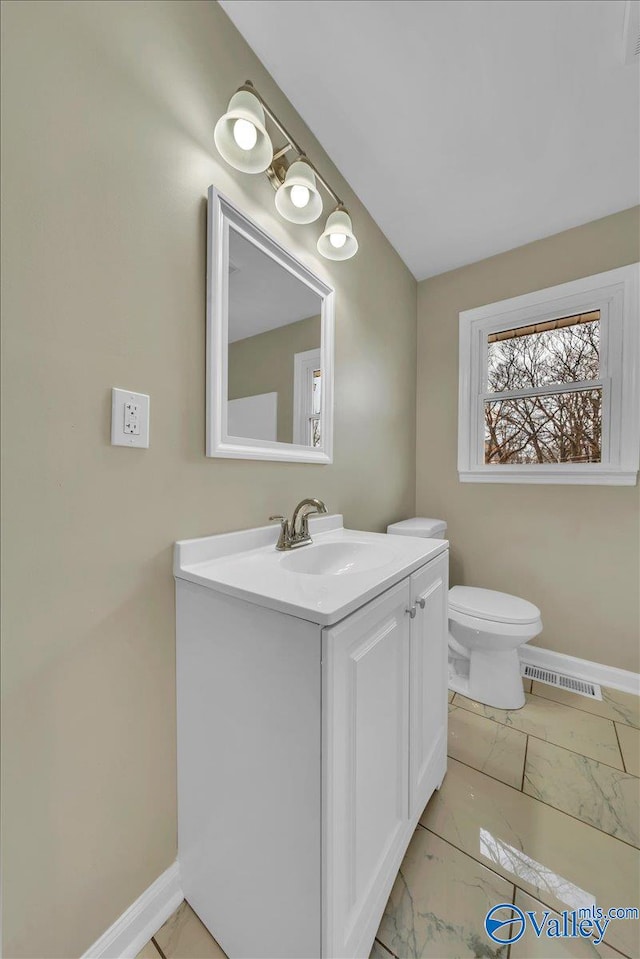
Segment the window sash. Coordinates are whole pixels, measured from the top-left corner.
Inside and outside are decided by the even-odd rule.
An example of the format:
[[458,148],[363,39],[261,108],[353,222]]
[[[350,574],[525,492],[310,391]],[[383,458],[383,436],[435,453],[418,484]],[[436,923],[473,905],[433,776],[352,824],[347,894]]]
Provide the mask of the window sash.
[[549,395],[593,389],[604,388],[605,383],[609,382],[609,377],[601,378],[584,381],[576,381],[548,384],[543,386],[509,391],[488,392],[480,394],[480,398],[483,403],[495,401]]
[[[487,461],[486,454],[487,433],[485,416],[487,404],[500,403],[512,399],[499,394],[489,394],[482,404],[482,421],[481,425],[482,433],[482,460],[479,465],[483,468],[491,468],[504,469],[505,467],[517,469],[526,469],[550,466],[554,468],[570,466],[599,466],[603,464],[607,465],[605,454],[605,443],[609,441],[605,437],[604,425],[605,386],[594,381],[588,381],[584,389],[588,392],[600,391],[600,439],[599,448],[600,456],[598,460],[589,460],[583,463],[567,460],[548,460],[542,463],[536,461],[503,463]],[[551,395],[556,396],[573,392],[580,392],[581,390],[572,389],[552,392],[545,391],[545,395]],[[535,399],[543,394],[539,392],[523,397],[515,397],[515,399]],[[533,432],[529,438],[533,439]]]
[[[610,466],[612,458],[611,425],[611,378],[603,377],[599,379],[565,384],[558,384],[532,389],[478,394],[476,400],[476,438],[475,451],[476,459],[474,467],[485,470],[503,470],[507,468],[525,470],[532,468],[536,469],[545,464],[498,464],[485,462],[485,403],[503,400],[523,398],[594,389],[602,389],[601,414],[601,459],[599,464],[582,464],[587,470],[596,466]],[[565,468],[571,464],[558,464],[558,468]]]

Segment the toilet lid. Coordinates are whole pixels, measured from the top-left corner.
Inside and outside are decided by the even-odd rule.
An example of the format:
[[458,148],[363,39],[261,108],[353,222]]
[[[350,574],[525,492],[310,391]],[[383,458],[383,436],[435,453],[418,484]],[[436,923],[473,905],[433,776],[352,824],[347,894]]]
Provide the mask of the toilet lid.
[[481,619],[491,620],[496,622],[518,624],[531,624],[540,619],[540,611],[535,605],[518,597],[496,591],[480,588],[456,586],[449,590],[449,607],[453,610]]
[[445,520],[425,517],[415,517],[410,519],[405,520],[392,524],[387,527],[387,533],[429,538],[441,538],[446,531],[447,527]]

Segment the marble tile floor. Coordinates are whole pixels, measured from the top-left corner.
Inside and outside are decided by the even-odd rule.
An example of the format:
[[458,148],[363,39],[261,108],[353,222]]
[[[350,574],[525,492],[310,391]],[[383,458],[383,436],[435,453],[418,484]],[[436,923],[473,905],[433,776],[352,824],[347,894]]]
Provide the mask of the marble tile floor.
[[[519,712],[490,709],[457,694],[449,694],[449,766],[445,782],[426,807],[403,862],[380,925],[370,959],[585,959],[589,957],[640,959],[640,924],[632,920],[612,921],[598,947],[588,940],[537,938],[530,929],[512,946],[493,944],[484,931],[484,918],[490,906],[503,902],[550,915],[593,902],[602,907],[640,905],[640,698],[604,688],[602,703],[535,682],[526,686],[527,704]],[[225,959],[224,953],[185,901],[143,949],[137,959]]]

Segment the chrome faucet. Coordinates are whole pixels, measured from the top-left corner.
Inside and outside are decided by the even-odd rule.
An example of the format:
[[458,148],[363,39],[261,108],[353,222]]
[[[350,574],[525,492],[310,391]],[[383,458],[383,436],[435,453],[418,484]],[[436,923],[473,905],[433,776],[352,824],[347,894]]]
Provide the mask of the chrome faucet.
[[315,498],[305,498],[295,507],[291,522],[282,515],[274,515],[269,517],[270,520],[279,520],[281,524],[280,535],[275,548],[280,551],[289,550],[312,543],[308,525],[308,516],[315,514],[327,514],[327,509],[323,502]]

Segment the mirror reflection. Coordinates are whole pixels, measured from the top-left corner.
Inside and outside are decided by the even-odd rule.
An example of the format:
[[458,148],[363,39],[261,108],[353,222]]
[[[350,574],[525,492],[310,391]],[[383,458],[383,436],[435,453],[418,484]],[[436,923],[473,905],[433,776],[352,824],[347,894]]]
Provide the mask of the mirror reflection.
[[230,225],[229,230],[228,345],[227,397],[228,401],[228,435],[235,437],[316,447],[321,445],[322,370],[321,365],[321,297],[304,283]]

